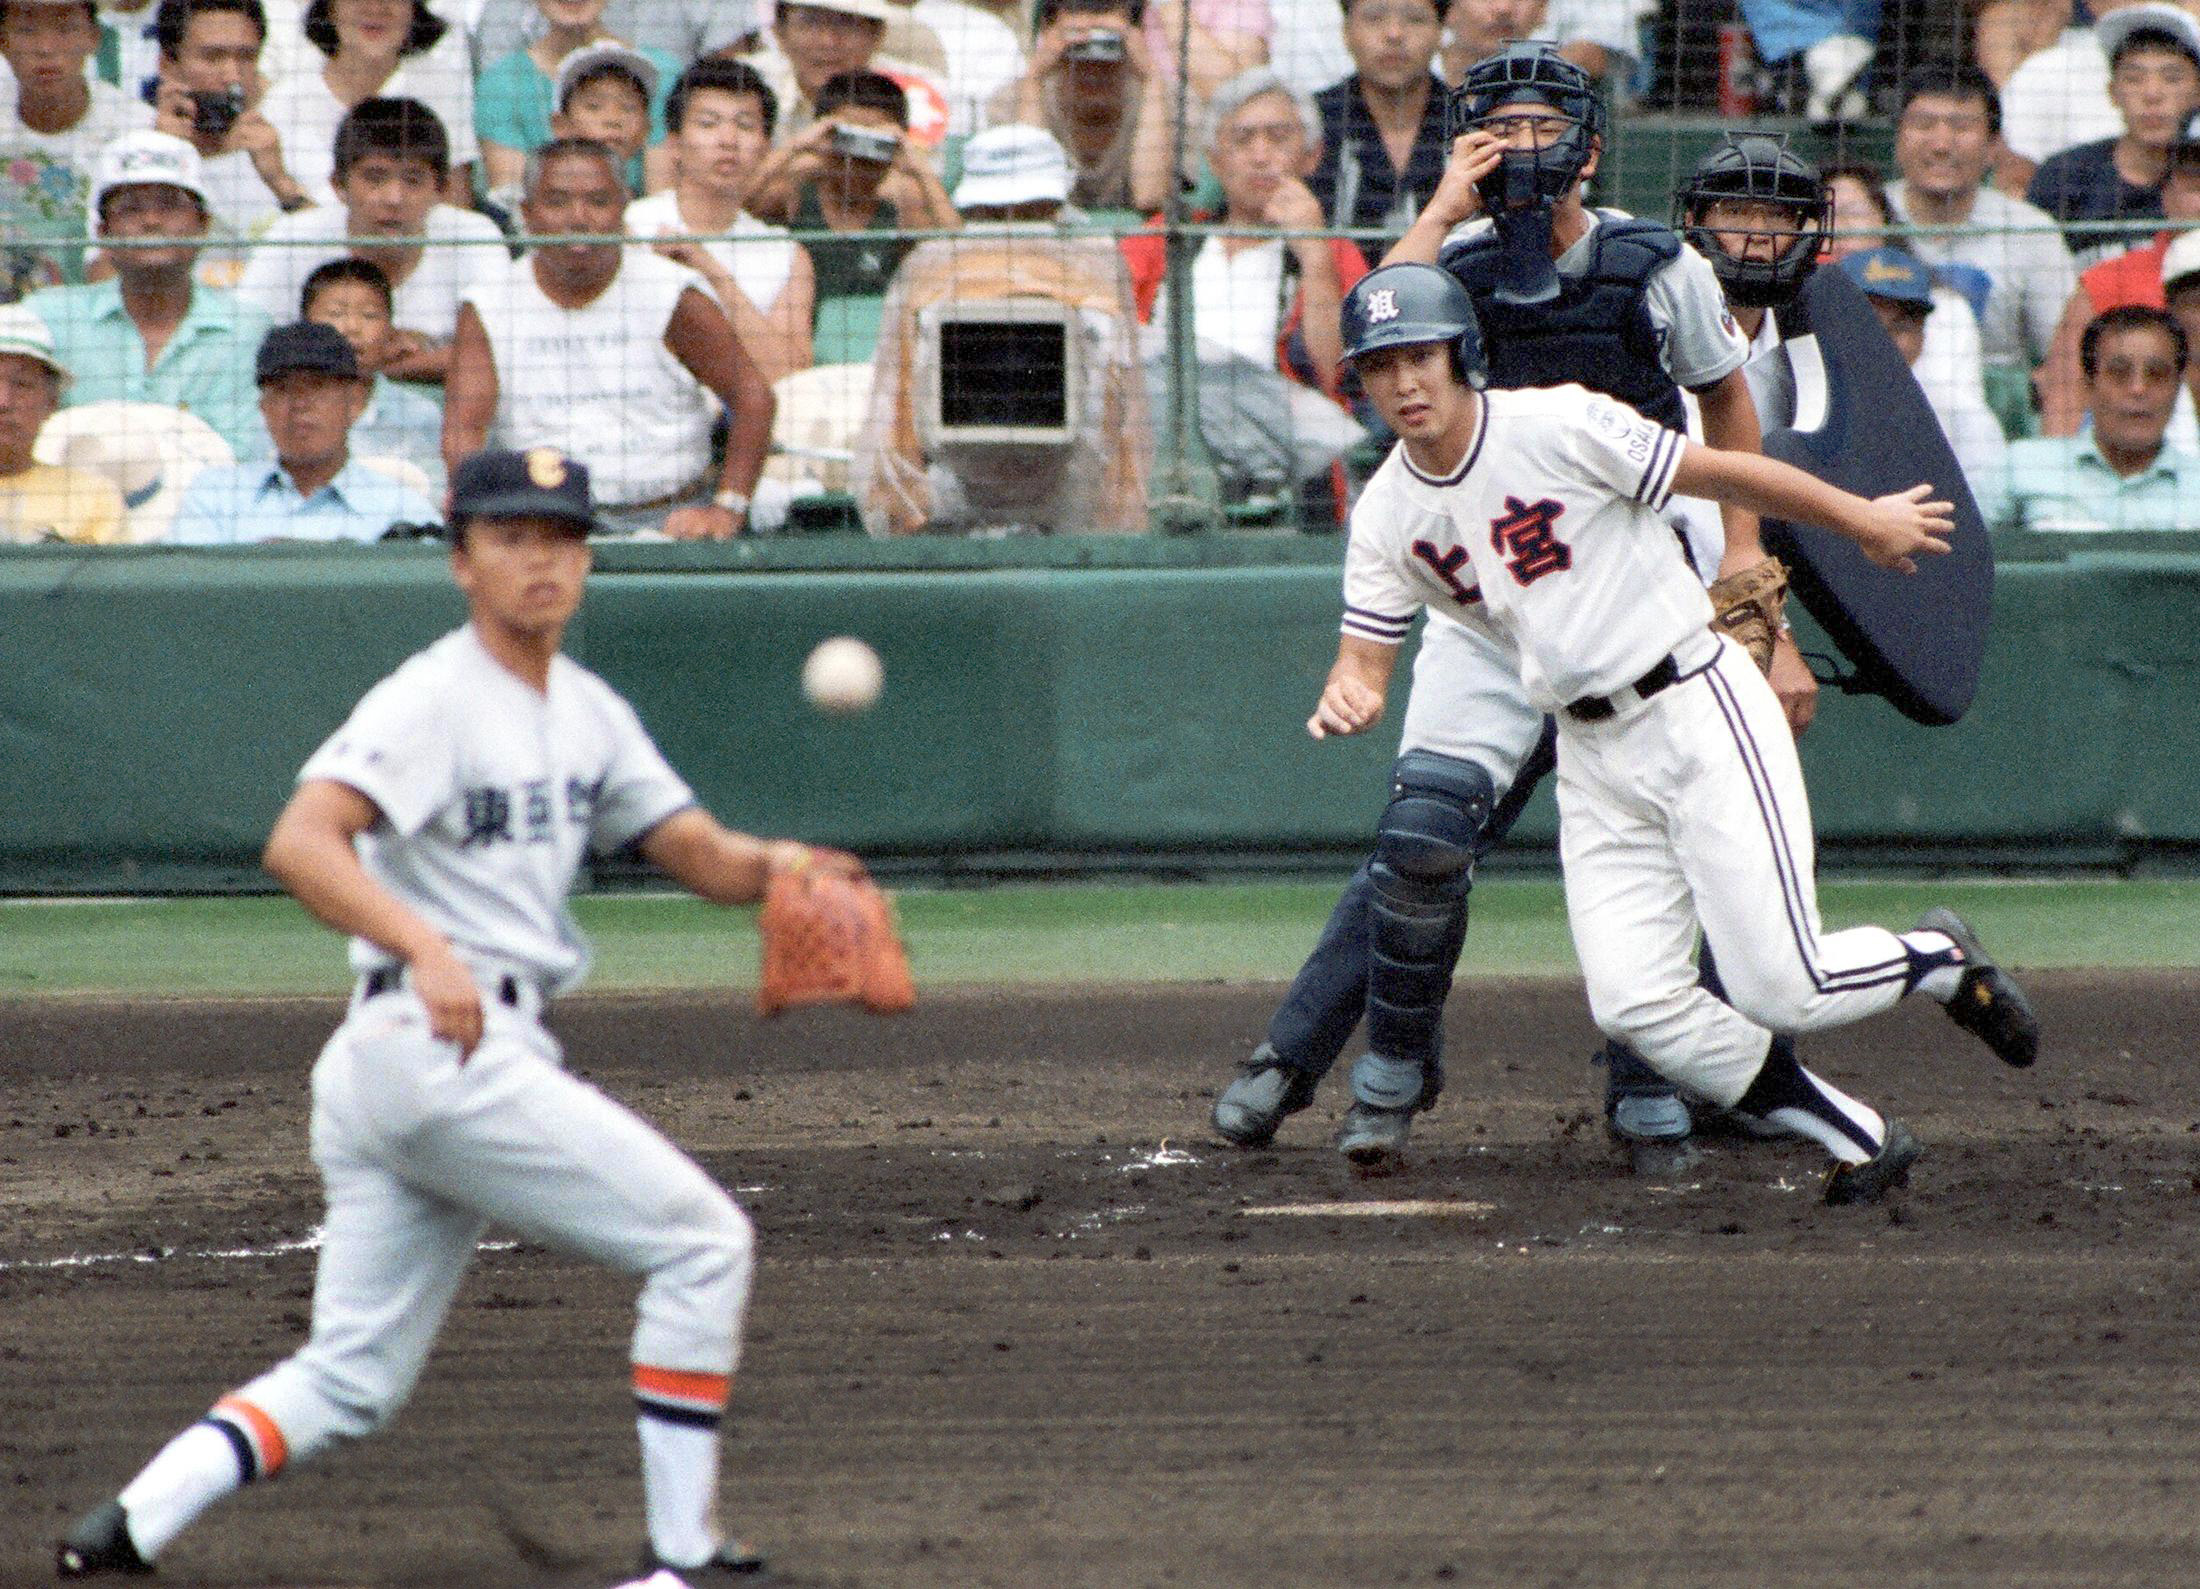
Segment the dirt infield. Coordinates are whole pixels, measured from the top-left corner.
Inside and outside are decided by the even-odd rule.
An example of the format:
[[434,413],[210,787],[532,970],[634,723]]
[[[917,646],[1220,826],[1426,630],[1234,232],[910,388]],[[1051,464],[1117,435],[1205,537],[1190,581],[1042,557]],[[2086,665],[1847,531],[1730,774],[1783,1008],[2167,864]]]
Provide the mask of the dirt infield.
[[[2200,991],[2187,976],[2035,979],[2050,1044],[2036,1072],[2010,1073],[1925,1008],[1811,1045],[1814,1064],[1902,1116],[1929,1146],[1909,1192],[1890,1208],[1819,1207],[1815,1149],[1726,1143],[1667,1185],[1627,1175],[1593,1114],[1587,1019],[1571,986],[1475,986],[1453,1000],[1450,1090],[1406,1177],[1354,1184],[1325,1145],[1340,1104],[1335,1083],[1272,1151],[1243,1156],[1205,1139],[1208,1100],[1266,1020],[1273,988],[948,996],[895,1023],[816,1012],[764,1026],[742,1008],[628,999],[577,1001],[560,1014],[576,1066],[671,1129],[757,1216],[763,1261],[728,1464],[728,1517],[810,1585],[1958,1585],[2194,1584],[2200,1559],[2200,1081],[2184,1035],[2200,1028]],[[305,1072],[334,1008],[328,1004],[0,1005],[0,1586],[48,1581],[50,1540],[73,1512],[111,1490],[168,1433],[303,1336],[318,1190],[304,1151]],[[238,1498],[171,1550],[161,1581],[185,1585],[606,1586],[626,1576],[640,1539],[639,1488],[623,1366],[631,1283],[525,1245],[483,1252],[415,1400],[388,1434]],[[1262,1214],[1266,1207],[1377,1198],[1444,1205],[1380,1217]]]

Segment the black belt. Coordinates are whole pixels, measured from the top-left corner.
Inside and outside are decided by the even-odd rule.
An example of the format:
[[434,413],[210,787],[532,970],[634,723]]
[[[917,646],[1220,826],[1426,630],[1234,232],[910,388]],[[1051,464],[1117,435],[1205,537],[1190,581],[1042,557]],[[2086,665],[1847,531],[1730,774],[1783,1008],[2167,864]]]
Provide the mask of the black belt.
[[[368,973],[364,979],[365,995],[371,998],[397,990],[402,985],[403,973],[399,968],[386,967]],[[514,976],[505,973],[499,980],[496,991],[497,1000],[506,1007],[519,1008],[519,986]]]
[[[1648,699],[1678,681],[1681,676],[1681,669],[1674,655],[1670,653],[1629,686],[1639,698]],[[1566,713],[1577,720],[1591,722],[1604,720],[1612,717],[1617,709],[1612,699],[1605,696],[1585,696],[1565,706]]]

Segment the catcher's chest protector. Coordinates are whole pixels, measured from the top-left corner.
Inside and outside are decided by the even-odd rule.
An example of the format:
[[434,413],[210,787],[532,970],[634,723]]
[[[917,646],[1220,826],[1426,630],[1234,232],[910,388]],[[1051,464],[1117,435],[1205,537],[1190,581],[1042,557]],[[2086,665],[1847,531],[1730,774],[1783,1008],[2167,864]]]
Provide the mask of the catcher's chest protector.
[[1439,262],[1464,284],[1475,302],[1487,349],[1493,387],[1544,387],[1574,383],[1615,397],[1669,428],[1686,431],[1686,416],[1680,390],[1659,357],[1659,339],[1644,298],[1650,277],[1678,256],[1682,242],[1667,226],[1636,218],[1603,219],[1593,234],[1590,267],[1579,277],[1562,274],[1560,295],[1550,303],[1512,307],[1497,301],[1492,292],[1504,274],[1504,254],[1493,228],[1443,250]]

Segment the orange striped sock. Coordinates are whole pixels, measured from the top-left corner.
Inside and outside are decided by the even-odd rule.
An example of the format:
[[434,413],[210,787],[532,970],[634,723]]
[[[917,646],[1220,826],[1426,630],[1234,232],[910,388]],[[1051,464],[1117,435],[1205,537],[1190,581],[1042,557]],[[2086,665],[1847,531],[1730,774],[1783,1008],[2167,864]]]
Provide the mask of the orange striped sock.
[[715,1430],[719,1426],[730,1395],[731,1375],[657,1368],[637,1363],[633,1367],[633,1388],[638,1411],[642,1416],[689,1427]]
[[272,1418],[260,1408],[234,1394],[219,1398],[208,1415],[208,1420],[243,1437],[244,1446],[251,1456],[249,1479],[273,1478],[283,1467],[288,1459],[287,1442]]

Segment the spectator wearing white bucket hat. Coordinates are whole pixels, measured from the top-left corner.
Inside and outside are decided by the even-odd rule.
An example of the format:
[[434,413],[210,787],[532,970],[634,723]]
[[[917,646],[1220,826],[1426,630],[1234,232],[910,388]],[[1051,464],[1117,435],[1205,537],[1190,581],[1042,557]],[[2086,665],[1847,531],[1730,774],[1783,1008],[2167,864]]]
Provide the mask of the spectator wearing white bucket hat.
[[33,457],[33,445],[45,423],[59,407],[70,374],[55,355],[51,334],[40,317],[20,305],[0,306],[0,542],[19,544],[52,541],[102,545],[122,539],[123,503],[112,483],[81,470],[40,463]]
[[956,209],[970,222],[1048,222],[1062,219],[1074,180],[1068,157],[1060,142],[1045,128],[1025,124],[1009,124],[993,128],[972,138],[963,150],[962,174],[952,196]]
[[247,448],[257,433],[257,403],[252,377],[253,356],[270,326],[266,317],[225,292],[195,282],[194,271],[209,225],[209,207],[200,154],[190,143],[168,134],[142,129],[119,137],[103,151],[89,203],[99,238],[116,267],[112,281],[43,290],[24,301],[50,328],[58,359],[75,376],[67,398],[72,405],[111,400],[164,404],[193,413],[211,425],[233,448]]

